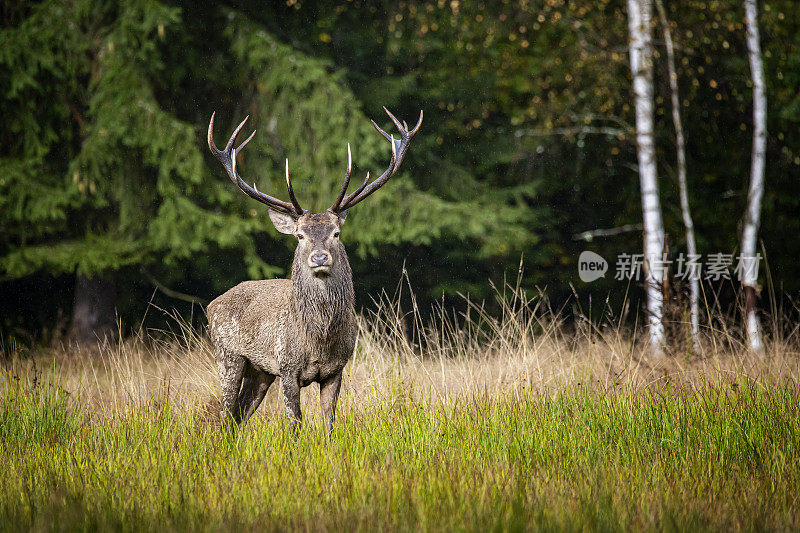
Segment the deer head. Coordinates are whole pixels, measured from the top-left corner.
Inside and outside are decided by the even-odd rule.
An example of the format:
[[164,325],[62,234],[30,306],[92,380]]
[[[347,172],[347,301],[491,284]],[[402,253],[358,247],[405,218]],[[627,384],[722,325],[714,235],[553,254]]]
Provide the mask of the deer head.
[[362,183],[352,193],[347,193],[352,167],[351,149],[347,144],[347,167],[343,183],[334,203],[324,213],[312,213],[303,209],[295,196],[289,172],[288,158],[286,162],[286,181],[290,202],[283,201],[259,191],[254,183],[251,188],[237,173],[237,155],[255,135],[255,131],[237,147],[233,148],[236,139],[249,117],[245,118],[234,131],[225,148],[219,151],[213,140],[214,113],[211,118],[208,131],[208,142],[210,150],[223,165],[232,181],[248,196],[268,206],[270,219],[280,233],[296,235],[298,242],[295,252],[295,266],[305,267],[314,277],[328,277],[341,262],[346,261],[344,247],[339,240],[339,233],[350,209],[380,188],[397,172],[411,140],[421,126],[423,115],[421,111],[417,124],[410,130],[405,122],[401,122],[384,107],[386,112],[399,131],[400,139],[396,139],[381,129],[375,122],[371,121],[376,130],[391,144],[392,154],[388,168],[376,179],[370,182],[368,172]]

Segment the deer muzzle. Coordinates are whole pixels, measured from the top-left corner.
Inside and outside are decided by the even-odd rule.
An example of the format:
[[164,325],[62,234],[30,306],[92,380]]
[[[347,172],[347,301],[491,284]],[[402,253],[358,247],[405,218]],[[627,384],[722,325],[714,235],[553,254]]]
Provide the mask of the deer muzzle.
[[308,262],[309,266],[315,274],[327,274],[329,271],[332,264],[332,257],[327,251],[321,250],[315,250],[309,255]]

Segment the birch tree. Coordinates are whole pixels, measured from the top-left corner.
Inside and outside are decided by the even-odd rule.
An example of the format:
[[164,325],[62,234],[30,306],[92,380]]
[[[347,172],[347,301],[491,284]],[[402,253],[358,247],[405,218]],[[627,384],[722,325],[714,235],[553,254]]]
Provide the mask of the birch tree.
[[[687,251],[689,258],[698,258],[693,221],[688,200],[687,181],[687,172],[684,135],[680,113],[680,101],[675,64],[674,48],[668,19],[661,0],[655,0],[663,32],[666,48],[673,123],[676,137],[676,151],[680,204],[683,222],[684,222]],[[690,307],[691,335],[694,349],[697,353],[700,349],[699,340],[699,276],[694,273],[689,272],[690,290]]]
[[760,221],[761,202],[763,194],[766,140],[766,96],[764,75],[757,18],[757,0],[745,0],[747,36],[747,44],[753,87],[753,122],[754,126],[751,161],[750,183],[742,233],[740,268],[740,274],[745,296],[745,319],[749,348],[756,353],[762,353],[764,349],[760,324],[757,312],[758,257],[756,251],[757,237]]
[[633,89],[635,104],[637,154],[643,216],[644,238],[644,265],[649,339],[653,355],[662,356],[665,337],[663,318],[663,296],[661,289],[665,274],[662,258],[664,242],[664,233],[659,196],[656,165],[654,132],[653,71],[653,50],[651,30],[652,0],[628,0],[628,21],[630,37],[630,61],[633,80]]

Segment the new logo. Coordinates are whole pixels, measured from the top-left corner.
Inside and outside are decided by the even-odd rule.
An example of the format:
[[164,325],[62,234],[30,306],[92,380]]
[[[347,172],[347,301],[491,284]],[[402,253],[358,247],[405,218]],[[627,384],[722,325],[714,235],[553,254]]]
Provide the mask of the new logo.
[[584,251],[580,254],[578,264],[579,276],[582,281],[586,283],[592,282],[604,276],[608,269],[608,263],[603,257],[598,254],[591,251]]

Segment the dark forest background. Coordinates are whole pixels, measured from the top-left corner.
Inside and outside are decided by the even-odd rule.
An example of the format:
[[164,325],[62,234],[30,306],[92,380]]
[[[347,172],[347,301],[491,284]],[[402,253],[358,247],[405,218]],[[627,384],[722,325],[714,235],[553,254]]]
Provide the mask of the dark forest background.
[[[574,299],[620,312],[625,298],[637,304],[641,288],[613,278],[617,253],[641,253],[640,230],[585,241],[574,238],[582,232],[641,224],[625,5],[621,0],[261,2],[191,2],[63,0],[24,2],[0,2],[0,325],[2,338],[46,342],[59,339],[68,326],[76,296],[89,292],[100,309],[115,309],[123,329],[163,322],[163,313],[146,311],[149,303],[190,316],[193,298],[207,302],[244,279],[285,276],[295,241],[274,231],[263,207],[237,190],[208,151],[205,136],[211,112],[216,111],[216,141],[220,146],[245,114],[251,117],[246,131],[259,130],[240,160],[241,173],[262,190],[284,199],[283,160],[288,157],[295,187],[303,205],[320,211],[332,202],[344,174],[347,141],[352,145],[356,176],[383,170],[389,162],[388,144],[371,127],[369,118],[390,130],[382,105],[410,123],[424,110],[425,120],[398,174],[386,187],[352,211],[342,233],[354,271],[358,306],[368,306],[381,289],[394,290],[405,267],[424,311],[435,301],[458,302],[458,293],[491,299],[492,285],[516,278],[521,256],[524,260],[523,286],[544,288],[556,308]],[[672,26],[687,141],[689,192],[701,254],[736,253],[747,193],[752,137],[752,96],[742,4],[739,0],[680,0],[665,3]],[[768,149],[761,235],[769,270],[762,283],[790,305],[800,288],[800,5],[795,0],[760,1],[760,25],[768,90]],[[662,205],[673,256],[685,250],[675,171],[675,152],[663,42],[655,29],[657,137]],[[587,285],[578,279],[577,256],[588,248],[611,262],[607,277]],[[706,283],[706,289],[733,307],[735,282]],[[194,320],[203,324],[202,314],[194,304]]]

